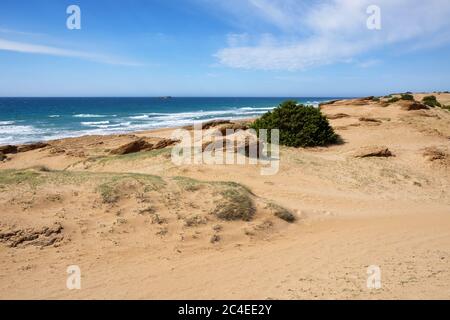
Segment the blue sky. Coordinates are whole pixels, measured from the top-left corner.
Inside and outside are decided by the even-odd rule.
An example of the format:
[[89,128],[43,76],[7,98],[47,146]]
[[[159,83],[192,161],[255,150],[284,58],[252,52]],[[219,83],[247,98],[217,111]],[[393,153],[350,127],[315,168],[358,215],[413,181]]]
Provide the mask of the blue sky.
[[[304,96],[353,96],[376,95],[404,91],[450,91],[450,2],[446,0],[304,0],[116,0],[1,0],[0,5],[0,96]],[[375,4],[381,9],[381,30],[370,30],[366,28],[367,6]],[[66,8],[73,3],[81,8],[81,30],[68,30]]]

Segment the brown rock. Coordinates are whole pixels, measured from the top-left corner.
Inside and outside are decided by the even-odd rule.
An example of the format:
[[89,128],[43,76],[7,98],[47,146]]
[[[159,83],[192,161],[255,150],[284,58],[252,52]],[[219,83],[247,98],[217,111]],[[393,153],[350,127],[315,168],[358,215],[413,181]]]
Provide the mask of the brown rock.
[[331,105],[341,100],[333,100],[331,101],[323,102],[319,104],[319,108],[320,106]]
[[8,157],[1,152],[0,153],[0,161],[2,161],[6,159]]
[[47,143],[37,142],[39,143],[26,144],[18,146],[17,151],[18,152],[25,152],[34,150],[43,148],[48,146],[48,144]]
[[[202,129],[204,130],[221,125],[231,123],[231,121],[229,120],[212,120],[210,121],[209,121],[202,123]],[[194,129],[194,126],[190,125],[191,126],[187,126],[183,127],[183,129],[190,130]]]
[[375,157],[392,157],[393,155],[391,151],[386,147],[382,146],[371,146],[367,147],[364,147],[357,151],[354,155],[354,157],[358,158]]
[[424,110],[429,109],[429,107],[419,102],[406,100],[403,100],[397,103],[401,106],[402,111],[403,110],[409,111],[418,110]]
[[366,117],[362,117],[358,119],[360,120],[358,121],[366,122],[379,123],[383,122],[377,119]]
[[61,224],[56,222],[51,226],[47,226],[37,229],[32,228],[24,229],[11,230],[4,232],[0,232],[0,242],[5,242],[8,246],[13,248],[18,247],[25,247],[31,245],[40,247],[44,247],[52,245],[62,240],[63,238],[62,232],[63,228]]
[[152,149],[160,149],[168,147],[173,145],[179,142],[179,140],[166,139],[162,139],[154,145]]
[[110,151],[110,154],[117,155],[123,155],[132,153],[162,149],[166,147],[171,146],[179,142],[178,140],[166,139],[162,139],[158,141],[158,142],[154,144],[147,141],[143,138],[139,139],[121,146],[117,148]]
[[18,148],[16,147],[18,146],[10,145],[3,145],[5,146],[0,146],[0,152],[4,154],[13,154],[17,153]]
[[446,152],[436,147],[429,147],[424,150],[423,156],[427,158],[429,161],[433,161],[442,160],[446,159],[448,155],[447,154]]
[[248,126],[238,123],[229,123],[221,125],[220,125],[217,130],[224,136],[227,134],[227,130],[231,130],[235,131],[233,133],[238,130],[247,130],[248,128]]
[[128,143],[110,151],[110,154],[117,155],[122,155],[139,152],[142,151],[148,151],[152,149],[154,145],[148,142],[141,138],[135,141]]
[[347,114],[343,113],[336,113],[338,114],[328,115],[327,114],[327,118],[331,120],[339,119],[344,118],[351,117]]

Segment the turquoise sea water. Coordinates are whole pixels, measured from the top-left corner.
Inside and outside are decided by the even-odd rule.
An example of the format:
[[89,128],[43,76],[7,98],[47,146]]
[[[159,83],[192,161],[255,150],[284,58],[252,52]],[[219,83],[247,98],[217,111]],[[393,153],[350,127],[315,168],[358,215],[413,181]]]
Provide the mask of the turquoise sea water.
[[[275,107],[288,98],[132,98],[0,98],[0,144],[14,144],[86,135],[101,134],[122,133],[166,127],[173,127],[191,124],[197,121],[205,121],[213,119],[231,119],[248,118],[258,116]],[[289,98],[305,104],[317,105],[321,102],[336,99],[332,97],[322,98],[308,97],[310,98]]]

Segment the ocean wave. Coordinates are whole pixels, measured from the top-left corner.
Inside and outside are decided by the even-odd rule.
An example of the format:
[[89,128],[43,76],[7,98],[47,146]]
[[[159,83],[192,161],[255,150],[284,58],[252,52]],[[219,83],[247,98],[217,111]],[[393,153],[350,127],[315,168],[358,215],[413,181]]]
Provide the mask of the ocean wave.
[[139,115],[137,116],[131,116],[128,118],[132,119],[137,120],[145,119],[147,119],[151,118],[147,115]]
[[87,126],[92,126],[101,125],[108,124],[111,122],[109,121],[98,121],[96,122],[81,122],[82,125]]
[[59,115],[50,115],[47,117],[52,118],[58,118],[61,116]]
[[242,107],[244,108],[239,108],[239,110],[250,111],[254,110],[257,111],[261,111],[261,110],[265,111],[269,111],[274,109],[276,107]]
[[225,117],[231,118],[246,117],[262,114],[274,108],[241,108],[237,109],[220,110],[208,111],[203,111],[203,110],[191,112],[169,113],[151,113],[133,116],[129,117],[130,119],[137,120],[163,121],[184,120],[208,120],[214,117],[224,118]]
[[11,125],[15,123],[15,121],[0,121],[0,126]]
[[72,116],[78,118],[98,118],[111,117],[115,117],[118,115],[108,115],[92,114],[76,114]]
[[38,134],[43,132],[42,130],[34,128],[33,126],[27,125],[1,125],[0,128],[0,134],[2,135],[6,135],[10,134],[17,135]]

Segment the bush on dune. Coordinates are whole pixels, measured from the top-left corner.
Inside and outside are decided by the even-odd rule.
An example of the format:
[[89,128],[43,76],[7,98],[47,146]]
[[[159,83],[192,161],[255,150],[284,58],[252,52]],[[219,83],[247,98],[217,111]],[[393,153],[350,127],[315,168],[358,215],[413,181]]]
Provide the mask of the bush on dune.
[[390,98],[387,102],[388,103],[395,103],[401,100],[399,99],[401,98],[395,97]]
[[280,129],[280,144],[292,147],[307,147],[324,146],[336,143],[338,141],[338,137],[334,132],[327,119],[318,109],[311,106],[306,106],[299,104],[295,101],[289,101],[284,102],[277,108],[265,114],[254,122],[251,127],[259,134],[261,129],[268,129],[268,138],[270,142],[270,129]]
[[406,94],[402,94],[401,96],[401,100],[415,101],[413,100],[415,100],[413,95],[408,93]]
[[441,107],[441,104],[437,101],[436,97],[432,95],[433,96],[427,96],[422,99],[422,102],[426,105],[432,107]]

